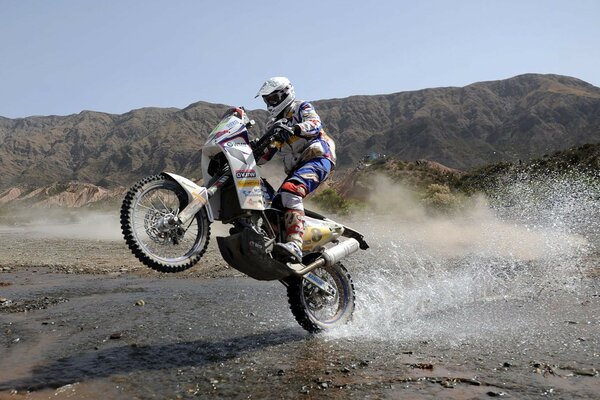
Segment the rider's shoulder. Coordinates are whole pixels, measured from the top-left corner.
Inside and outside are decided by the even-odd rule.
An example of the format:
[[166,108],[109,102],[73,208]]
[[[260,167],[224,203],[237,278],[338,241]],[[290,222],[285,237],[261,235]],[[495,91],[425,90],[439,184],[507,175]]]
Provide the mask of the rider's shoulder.
[[312,104],[308,101],[302,100],[295,100],[292,104],[292,109],[295,111],[310,111],[314,110],[314,108]]

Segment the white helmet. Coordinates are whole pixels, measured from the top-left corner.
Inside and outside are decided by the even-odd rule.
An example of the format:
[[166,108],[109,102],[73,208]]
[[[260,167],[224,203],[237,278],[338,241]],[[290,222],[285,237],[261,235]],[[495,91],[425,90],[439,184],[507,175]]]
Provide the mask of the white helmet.
[[265,102],[270,115],[273,120],[278,119],[280,113],[288,107],[295,100],[295,93],[294,88],[288,78],[284,77],[273,77],[266,81],[262,86],[255,97],[261,96]]

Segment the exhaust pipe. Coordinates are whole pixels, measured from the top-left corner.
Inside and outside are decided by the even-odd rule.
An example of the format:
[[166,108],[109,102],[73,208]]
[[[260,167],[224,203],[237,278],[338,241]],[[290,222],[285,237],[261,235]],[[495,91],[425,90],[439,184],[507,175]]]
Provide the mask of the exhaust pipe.
[[319,267],[326,266],[330,266],[340,261],[344,258],[359,250],[360,246],[358,240],[351,238],[332,247],[323,251],[322,255],[313,262],[300,270],[294,271],[297,276],[302,276]]

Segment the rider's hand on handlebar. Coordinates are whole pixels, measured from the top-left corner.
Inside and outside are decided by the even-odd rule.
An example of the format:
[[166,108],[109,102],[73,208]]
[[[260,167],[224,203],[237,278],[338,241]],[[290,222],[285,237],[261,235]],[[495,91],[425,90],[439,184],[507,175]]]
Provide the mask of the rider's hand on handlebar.
[[288,131],[287,130],[280,128],[275,128],[274,133],[274,138],[276,141],[285,142],[293,135]]
[[278,141],[285,142],[292,136],[296,133],[294,129],[289,127],[285,124],[281,122],[278,122],[272,127],[273,135],[274,140]]

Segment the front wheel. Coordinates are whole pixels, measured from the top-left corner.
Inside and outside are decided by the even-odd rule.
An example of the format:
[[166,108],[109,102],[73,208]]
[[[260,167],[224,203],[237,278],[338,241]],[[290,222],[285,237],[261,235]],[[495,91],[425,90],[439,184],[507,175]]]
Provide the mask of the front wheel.
[[188,203],[187,193],[175,182],[161,175],[156,175],[145,178],[132,186],[125,196],[121,209],[121,226],[124,237],[129,248],[138,259],[147,266],[161,272],[177,272],[185,270],[196,264],[207,249],[210,235],[210,227],[207,215],[206,209],[201,209],[191,221],[185,226],[177,224],[171,226],[170,221],[174,221],[179,213]]
[[304,279],[298,278],[288,283],[287,293],[291,311],[298,323],[309,332],[314,333],[334,328],[345,324],[351,320],[355,305],[355,296],[353,282],[347,270],[340,262],[328,267],[317,268],[312,272],[335,289],[335,294],[328,294]]

